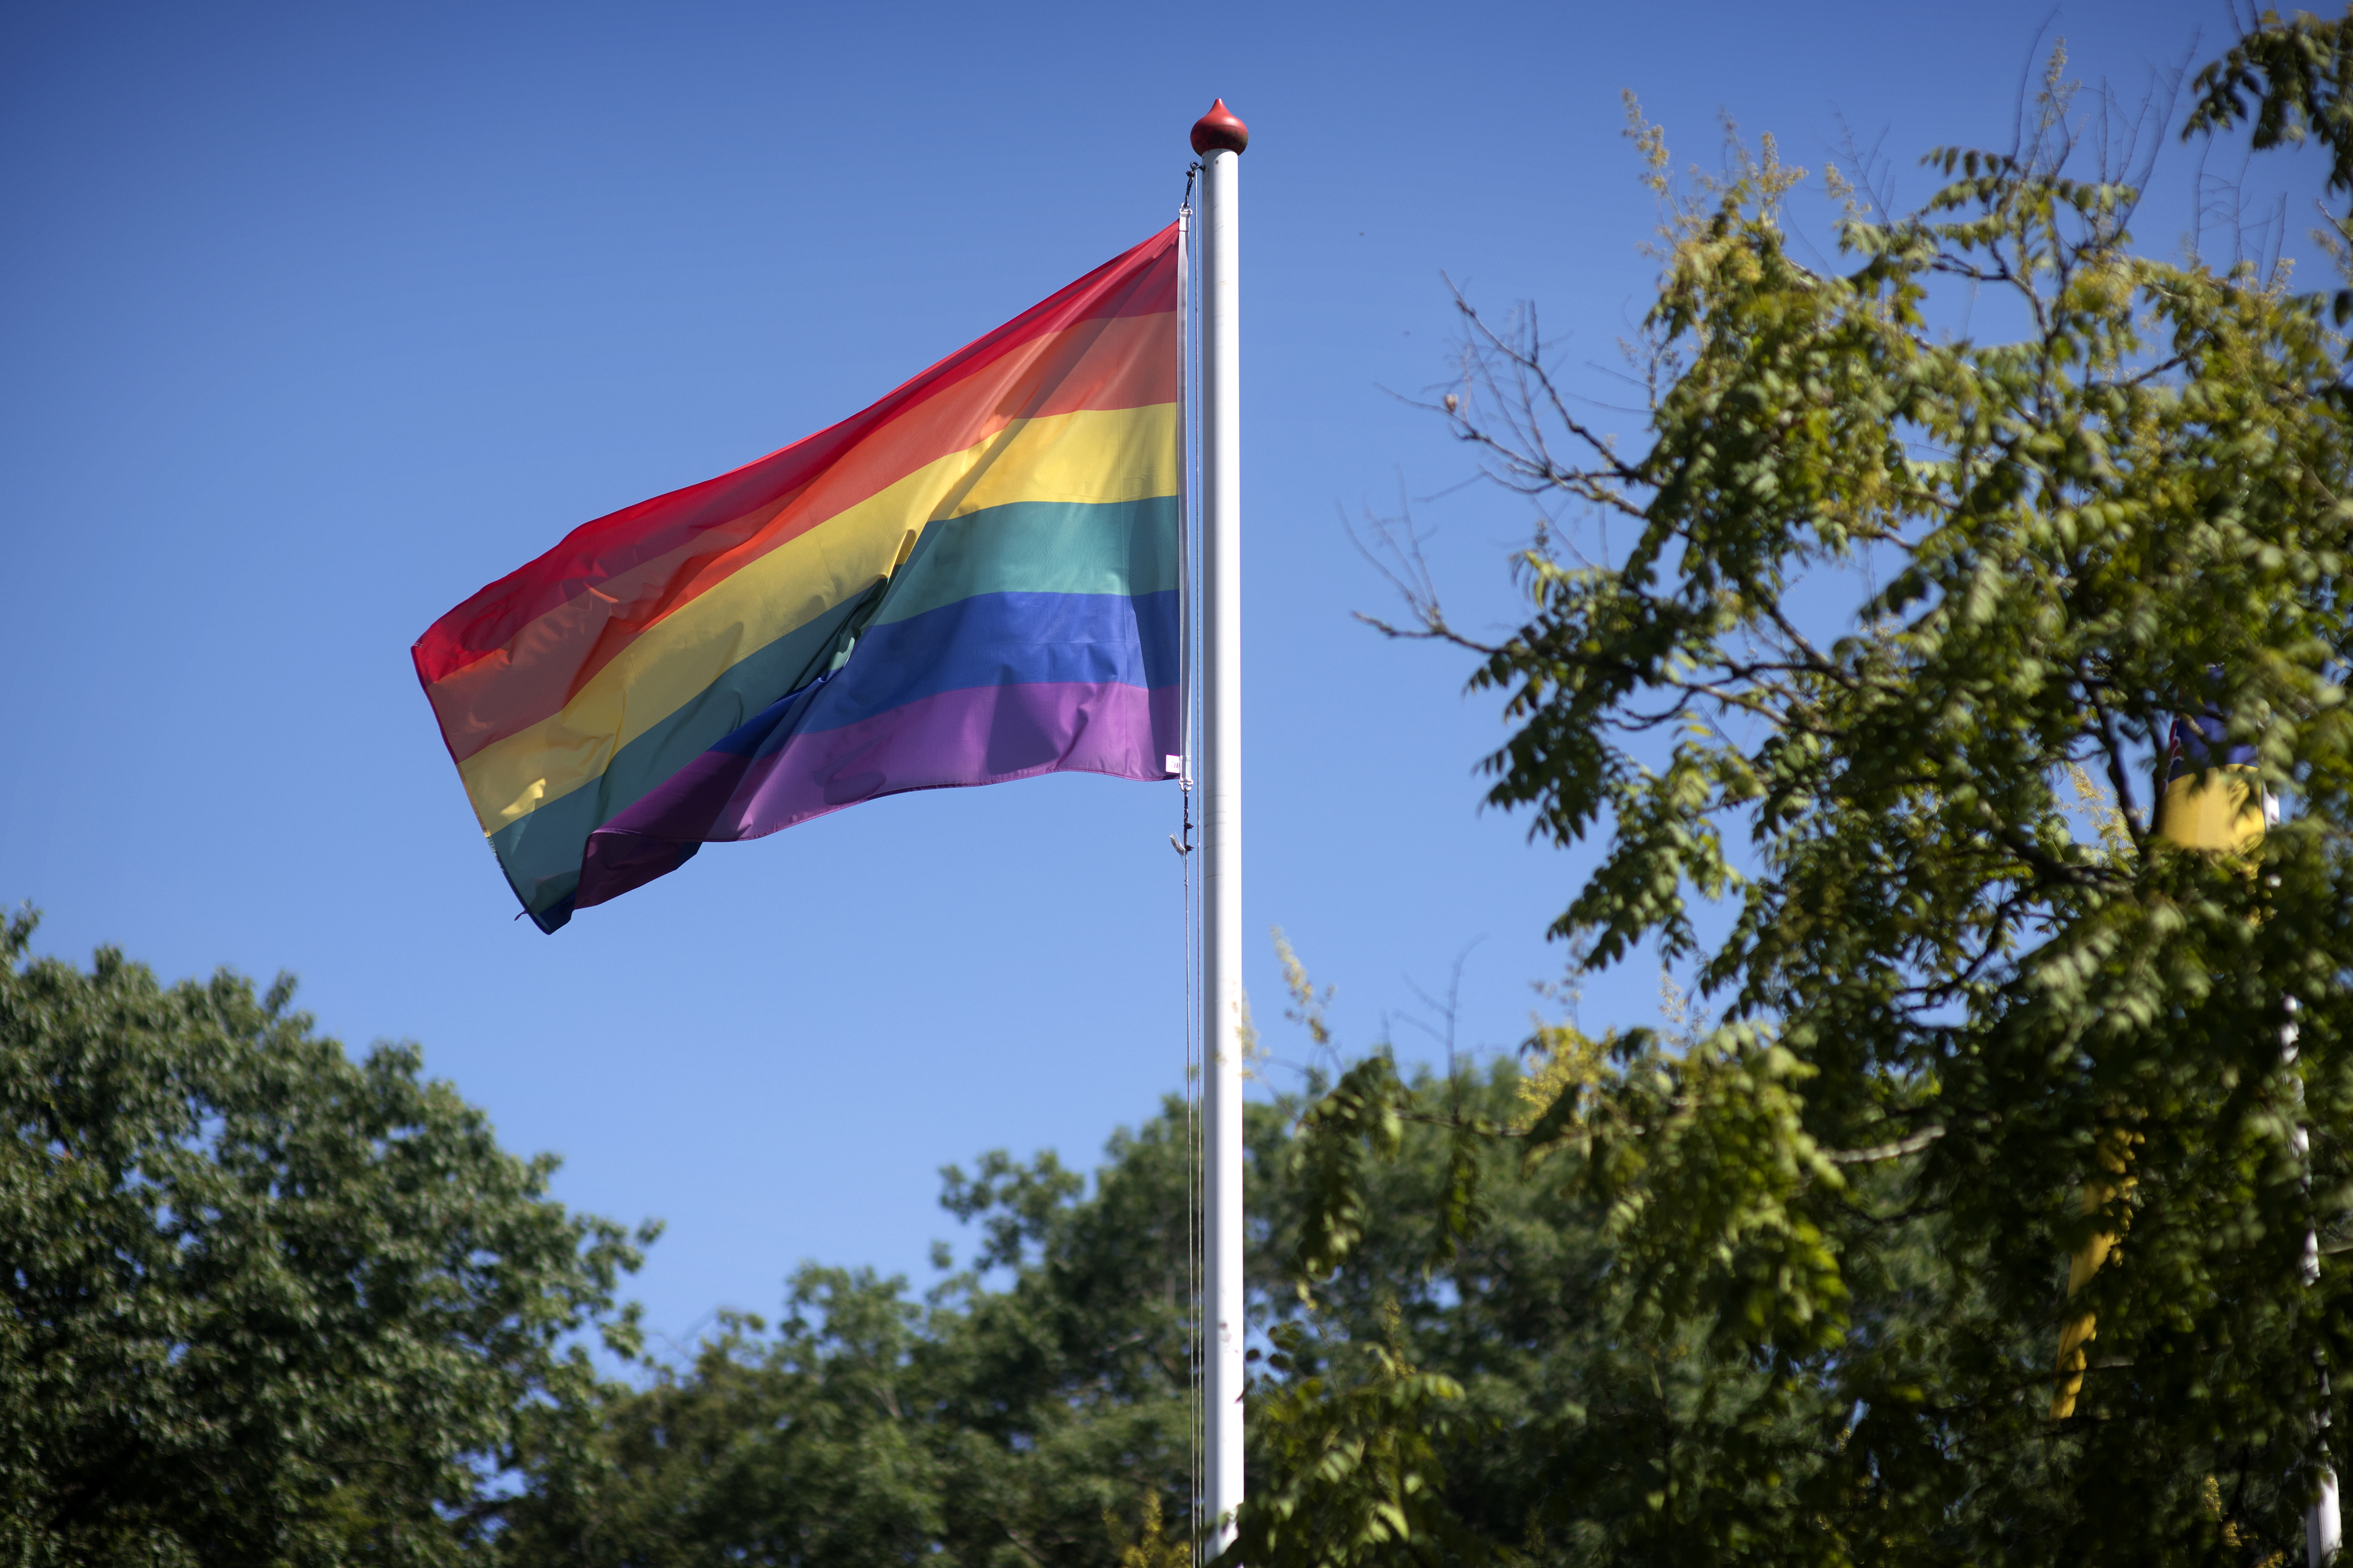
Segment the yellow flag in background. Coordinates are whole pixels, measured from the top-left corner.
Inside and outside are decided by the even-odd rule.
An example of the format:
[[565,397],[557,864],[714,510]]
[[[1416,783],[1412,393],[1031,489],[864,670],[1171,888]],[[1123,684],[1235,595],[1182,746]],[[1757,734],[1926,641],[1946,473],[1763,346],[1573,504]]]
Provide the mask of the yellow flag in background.
[[[2268,806],[2255,778],[2252,748],[2230,746],[2221,715],[2211,713],[2196,719],[2176,718],[2169,736],[2165,781],[2156,806],[2156,831],[2178,847],[2220,853],[2245,852],[2261,840],[2268,822]],[[2051,1416],[2062,1420],[2073,1413],[2086,1363],[2084,1346],[2096,1335],[2094,1313],[2073,1313],[2062,1323]],[[2084,1184],[2083,1212],[2094,1213],[2131,1190],[2130,1159],[2139,1136],[2121,1128],[2109,1128],[2099,1138],[2096,1157],[2105,1174]],[[2067,1295],[2072,1300],[2106,1261],[2119,1238],[2115,1232],[2093,1235],[2071,1259]]]

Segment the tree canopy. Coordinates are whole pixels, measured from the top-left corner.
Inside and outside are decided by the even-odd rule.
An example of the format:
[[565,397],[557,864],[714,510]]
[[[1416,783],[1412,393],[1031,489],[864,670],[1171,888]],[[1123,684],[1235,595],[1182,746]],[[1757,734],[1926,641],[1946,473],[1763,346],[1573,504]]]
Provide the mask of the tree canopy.
[[[944,1174],[944,1206],[978,1229],[976,1254],[920,1297],[902,1279],[812,1265],[795,1275],[779,1324],[735,1312],[685,1361],[649,1360],[645,1379],[613,1379],[571,1411],[578,1426],[563,1456],[535,1461],[500,1543],[509,1561],[666,1568],[723,1564],[930,1563],[995,1568],[1180,1568],[1192,1558],[1186,1207],[1190,1122],[1180,1100],[1114,1138],[1090,1184],[1047,1153],[1023,1163],[997,1152]],[[1443,1459],[1444,1500],[1402,1498],[1405,1519],[1471,1552],[1487,1533],[1518,1541],[1558,1479],[1549,1471],[1564,1420],[1591,1418],[1578,1454],[1608,1470],[1593,1481],[1596,1509],[1639,1499],[1658,1425],[1697,1397],[1691,1370],[1643,1350],[1617,1349],[1606,1312],[1611,1260],[1592,1198],[1554,1182],[1518,1182],[1518,1150],[1461,1139],[1431,1116],[1400,1121],[1390,1159],[1358,1163],[1366,1224],[1345,1265],[1303,1300],[1294,1267],[1330,1183],[1297,1131],[1324,1079],[1248,1107],[1252,1310],[1281,1347],[1253,1423],[1252,1487],[1294,1502],[1298,1530],[1378,1553],[1404,1546],[1386,1510],[1401,1500],[1367,1494],[1363,1464],[1328,1472],[1326,1404],[1376,1448],[1373,1468],[1401,1488]],[[1450,1081],[1420,1076],[1406,1087],[1451,1113],[1506,1124],[1532,1109],[1521,1073],[1508,1058]],[[1477,1164],[1482,1226],[1441,1259],[1437,1251],[1464,1158]]]
[[1186,1119],[1180,1103],[1134,1134],[1116,1137],[1092,1191],[1049,1152],[1026,1164],[991,1153],[972,1174],[947,1170],[944,1206],[983,1230],[973,1268],[948,1274],[923,1299],[870,1271],[805,1265],[789,1281],[785,1316],[773,1331],[755,1314],[731,1312],[684,1363],[649,1361],[647,1381],[613,1380],[569,1410],[572,1441],[532,1457],[532,1487],[512,1513],[501,1546],[511,1561],[685,1568],[746,1562],[841,1567],[912,1563],[1008,1568],[1174,1568],[1189,1560]]
[[[1306,1275],[1348,1263],[1368,1205],[1356,1175],[1415,1116],[1523,1151],[1521,1179],[1583,1194],[1605,1214],[1610,1352],[1656,1357],[1691,1381],[1680,1412],[1662,1384],[1648,1480],[1613,1494],[1587,1445],[1607,1428],[1590,1405],[1558,1412],[1527,1512],[1477,1521],[1472,1549],[1549,1553],[1543,1541],[1591,1540],[1596,1556],[1701,1562],[2262,1562],[2301,1548],[2302,1514],[2352,1416],[2348,1276],[2327,1258],[2353,1246],[2353,635],[2341,586],[2353,541],[2353,423],[2341,293],[2300,291],[2284,271],[2152,256],[2131,235],[2144,163],[2066,80],[2059,55],[2010,149],[1931,151],[1938,188],[1917,210],[1890,213],[1832,169],[1840,268],[1800,264],[1784,215],[1800,179],[1767,142],[1716,176],[1673,177],[1662,132],[1629,110],[1662,213],[1662,272],[1636,357],[1649,427],[1638,446],[1601,435],[1525,320],[1495,326],[1465,304],[1466,370],[1442,411],[1502,485],[1538,504],[1537,537],[1519,559],[1529,618],[1499,642],[1461,634],[1407,563],[1415,634],[1470,648],[1511,721],[1488,797],[1565,847],[1593,837],[1599,858],[1554,926],[1597,968],[1653,952],[1694,984],[1691,1027],[1542,1037],[1544,1100],[1523,1123],[1466,1119],[1368,1061],[1309,1116],[1303,1158],[1329,1169]],[[1280,1489],[1246,1513],[1244,1559],[1255,1564],[1352,1562],[1463,1551],[1453,1476],[1482,1445],[1429,1445],[1396,1475],[1369,1458],[1427,1423],[1355,1430],[1346,1390],[1271,1408],[1295,1429],[1270,1442],[1367,1458],[1351,1496],[1418,1496],[1378,1552],[1282,1521]],[[2346,193],[2348,23],[2269,17],[2197,81],[2189,137],[2253,121],[2258,146],[2319,139]],[[2285,817],[2243,854],[2180,848],[2155,829],[2172,723],[2208,723],[2218,743],[2177,762],[2212,785],[2285,800]],[[2079,1383],[2054,1358],[2067,1321],[2093,1331]],[[1450,1207],[1457,1247],[1492,1224],[1468,1199]],[[2348,222],[2327,208],[2320,242],[2343,265]]]
[[444,1083],[423,1079],[415,1047],[379,1045],[356,1062],[294,1010],[288,979],[262,992],[232,973],[167,987],[111,949],[85,970],[26,954],[35,921],[26,913],[0,931],[0,1524],[9,1558],[21,1563],[452,1563],[485,1543],[510,1488],[498,1484],[541,1410],[580,1398],[595,1379],[576,1332],[598,1326],[624,1349],[635,1343],[631,1317],[613,1310],[613,1289],[644,1239],[546,1198],[554,1159],[523,1160],[501,1151],[485,1119]]

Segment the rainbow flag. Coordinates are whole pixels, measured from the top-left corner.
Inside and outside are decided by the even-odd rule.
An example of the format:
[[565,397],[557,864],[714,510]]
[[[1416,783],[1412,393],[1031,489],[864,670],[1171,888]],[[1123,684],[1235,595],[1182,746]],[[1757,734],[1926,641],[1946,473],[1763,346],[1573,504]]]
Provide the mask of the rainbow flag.
[[678,868],[706,841],[750,838],[882,795],[1081,770],[1148,781],[1170,777],[1178,738],[1178,251],[1173,225],[835,426],[724,475],[597,519],[442,616],[413,646],[414,663],[482,828],[517,896],[542,931]]

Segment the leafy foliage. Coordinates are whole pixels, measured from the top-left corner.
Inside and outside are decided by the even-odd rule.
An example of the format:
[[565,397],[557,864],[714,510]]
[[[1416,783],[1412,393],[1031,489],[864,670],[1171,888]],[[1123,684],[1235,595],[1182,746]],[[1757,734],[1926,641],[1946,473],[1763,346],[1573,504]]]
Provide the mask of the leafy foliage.
[[2348,51],[2345,21],[2322,21],[2305,12],[2285,20],[2267,10],[2225,56],[2200,70],[2192,86],[2200,94],[2185,129],[2191,135],[2222,132],[2242,123],[2250,123],[2252,144],[2258,152],[2318,139],[2331,158],[2327,188],[2331,194],[2353,194],[2353,51]]
[[[1678,186],[1660,132],[1632,118],[1664,211],[1661,279],[1640,363],[1651,392],[1647,447],[1630,453],[1582,420],[1530,326],[1492,328],[1466,305],[1466,378],[1443,408],[1496,479],[1545,509],[1523,571],[1531,618],[1501,645],[1462,637],[1418,587],[1416,632],[1473,648],[1514,724],[1489,796],[1564,847],[1595,835],[1600,857],[1554,928],[1605,965],[1649,948],[1694,974],[1706,1014],[1683,1037],[1542,1036],[1547,1096],[1525,1126],[1477,1124],[1481,1137],[1526,1150],[1525,1173],[1596,1205],[1612,1266],[1594,1304],[1614,1336],[1593,1364],[1639,1346],[1688,1377],[1688,1436],[1639,1515],[1595,1510],[1588,1482],[1567,1479],[1535,1518],[1579,1520],[1580,1553],[1698,1562],[2259,1562],[2296,1548],[2331,1431],[2347,1431],[2348,1279],[2333,1267],[2306,1285],[2304,1238],[2353,1246],[2353,792],[2344,575],[2353,540],[2353,405],[2327,301],[2253,271],[2154,259],[2133,247],[2128,157],[2076,109],[2059,56],[2013,149],[1932,153],[1942,185],[1916,213],[1885,216],[1832,171],[1847,271],[1810,269],[1792,256],[1782,205],[1803,175],[1763,151]],[[2307,128],[2340,153],[2348,26],[2266,22],[2204,78],[2192,134],[2254,114],[2260,145]],[[2173,716],[2215,714],[2291,813],[2249,857],[2182,851],[2153,832],[2151,784]],[[1461,1116],[1362,1066],[1307,1120],[1301,1161],[1323,1173],[1304,1265],[1334,1266],[1377,1205],[1363,1175],[1417,1115],[1461,1134]],[[2051,1415],[2060,1321],[2088,1310],[2097,1332],[2072,1414]],[[1951,285],[2015,332],[1980,340],[1931,330]],[[2121,1238],[2069,1302],[2066,1260],[2096,1235]],[[1565,1422],[1543,1466],[1575,1477],[1587,1426]],[[1257,1567],[1357,1559],[1303,1538]],[[1439,1449],[1421,1474],[1452,1499],[1466,1454]],[[1343,1388],[1290,1420],[1345,1425]]]
[[943,1205],[982,1234],[975,1268],[952,1275],[919,1301],[901,1279],[807,1266],[791,1279],[785,1319],[772,1333],[756,1316],[732,1313],[683,1366],[649,1361],[649,1385],[611,1383],[569,1411],[571,1442],[535,1458],[533,1481],[501,1544],[512,1561],[640,1565],[926,1563],[1155,1568],[1190,1557],[1189,1399],[1186,1117],[1180,1102],[1136,1133],[1117,1136],[1092,1192],[1049,1152],[1026,1164],[993,1152],[971,1173],[948,1168]]
[[[612,1383],[573,1410],[575,1440],[562,1461],[536,1464],[500,1545],[512,1562],[624,1564],[941,1563],[1162,1568],[1190,1560],[1184,1255],[1187,1112],[1172,1100],[1151,1123],[1116,1137],[1090,1184],[1047,1155],[948,1171],[944,1206],[976,1227],[987,1276],[955,1273],[920,1300],[899,1280],[814,1267],[795,1277],[781,1325],[731,1314],[684,1365],[650,1361],[649,1384]],[[1522,1170],[1531,1091],[1510,1060],[1446,1080],[1404,1077],[1377,1055],[1343,1073],[1382,1108],[1346,1136],[1380,1142],[1335,1177],[1327,1082],[1249,1107],[1251,1310],[1272,1349],[1254,1394],[1242,1561],[1485,1558],[1493,1542],[1600,1555],[1630,1542],[1665,1543],[1683,1515],[1669,1500],[1755,1483],[1712,1470],[1716,1447],[1791,1404],[1764,1378],[1615,1326],[1613,1257],[1592,1194]],[[1336,1182],[1354,1194],[1362,1223],[1339,1242],[1321,1222]],[[1480,1193],[1473,1209],[1449,1205],[1466,1180]],[[1324,1246],[1327,1267],[1299,1271],[1310,1246]]]
[[289,1007],[293,984],[283,976],[262,995],[235,974],[162,988],[146,970],[102,949],[89,972],[26,955],[35,921],[24,914],[0,936],[0,1527],[10,1560],[25,1563],[432,1563],[459,1561],[503,1507],[491,1479],[544,1403],[578,1397],[594,1381],[574,1331],[596,1323],[624,1347],[634,1343],[630,1318],[611,1311],[616,1278],[639,1260],[631,1238],[607,1222],[570,1214],[543,1195],[554,1160],[522,1161],[499,1150],[485,1119],[443,1083],[422,1080],[414,1047],[380,1045],[357,1063]]

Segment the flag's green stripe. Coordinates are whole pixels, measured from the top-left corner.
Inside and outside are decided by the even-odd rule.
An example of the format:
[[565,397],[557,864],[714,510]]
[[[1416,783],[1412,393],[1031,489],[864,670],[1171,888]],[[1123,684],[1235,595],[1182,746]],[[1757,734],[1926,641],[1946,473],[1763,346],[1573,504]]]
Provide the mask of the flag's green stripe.
[[1053,593],[1140,595],[1176,589],[1178,584],[1176,498],[1171,496],[1113,503],[1019,502],[928,523],[908,562],[895,575],[876,618],[877,624],[902,620],[960,600],[995,593]]

